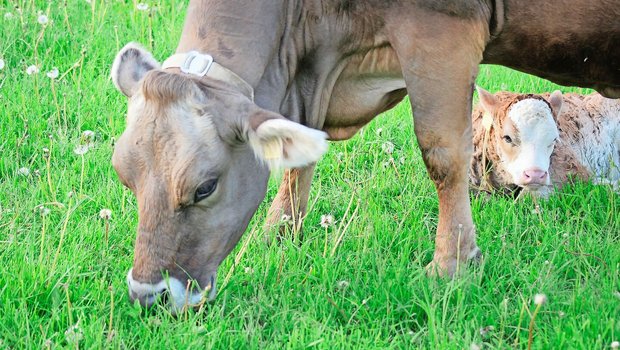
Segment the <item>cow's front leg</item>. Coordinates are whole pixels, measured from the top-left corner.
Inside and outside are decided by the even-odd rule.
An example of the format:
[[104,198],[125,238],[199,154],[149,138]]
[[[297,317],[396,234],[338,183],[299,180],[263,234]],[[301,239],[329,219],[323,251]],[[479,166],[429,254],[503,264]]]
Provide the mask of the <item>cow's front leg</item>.
[[[411,102],[414,116],[415,132],[427,170],[436,187],[439,200],[439,216],[433,260],[429,266],[430,273],[454,275],[460,263],[479,256],[468,193],[468,170],[473,149],[471,119],[471,100],[474,84],[487,35],[486,27],[481,21],[452,18],[439,14],[428,14],[419,18],[399,22],[408,24],[396,27],[392,43],[401,63]],[[403,34],[403,29],[409,34]]]
[[289,232],[293,234],[301,233],[302,223],[307,213],[307,206],[310,188],[316,164],[312,164],[302,168],[290,169],[285,171],[282,182],[280,186],[277,194],[269,209],[265,225],[267,229],[278,227],[279,237],[284,237]]

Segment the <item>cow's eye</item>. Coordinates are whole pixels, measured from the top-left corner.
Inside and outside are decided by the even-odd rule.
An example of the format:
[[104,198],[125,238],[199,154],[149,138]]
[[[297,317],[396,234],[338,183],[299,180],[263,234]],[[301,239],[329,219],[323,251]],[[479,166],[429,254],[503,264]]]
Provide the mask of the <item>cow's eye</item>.
[[507,135],[505,135],[504,134],[503,139],[506,143],[511,144],[513,143],[513,141],[511,137]]
[[195,194],[194,199],[194,203],[197,203],[205,199],[211,195],[215,190],[217,186],[217,179],[212,179],[204,182],[197,188]]

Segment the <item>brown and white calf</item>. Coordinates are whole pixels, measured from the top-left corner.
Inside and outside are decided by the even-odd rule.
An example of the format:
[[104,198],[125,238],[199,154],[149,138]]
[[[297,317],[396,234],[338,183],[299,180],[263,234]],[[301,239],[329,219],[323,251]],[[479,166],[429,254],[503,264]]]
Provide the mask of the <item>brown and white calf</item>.
[[270,170],[277,166],[289,169],[269,213],[277,222],[284,213],[298,219],[304,216],[314,165],[326,148],[326,139],[341,140],[352,137],[361,127],[408,95],[412,104],[415,132],[428,173],[436,186],[439,203],[439,216],[431,271],[452,275],[460,263],[479,254],[469,201],[468,170],[472,151],[471,100],[479,63],[500,64],[545,77],[560,83],[592,87],[610,96],[620,97],[620,6],[610,0],[577,0],[561,2],[522,0],[268,0],[191,0],[177,52],[160,64],[148,52],[135,45],[128,45],[117,54],[112,71],[113,82],[129,99],[127,127],[117,143],[112,161],[121,181],[137,195],[139,216],[133,269],[127,275],[131,298],[150,305],[162,292],[169,292],[173,308],[199,300],[208,289],[214,297],[217,268],[239,240],[265,194]]
[[562,186],[572,178],[587,179],[603,179],[614,182],[620,180],[620,101],[605,98],[596,93],[589,95],[563,94],[559,91],[543,95],[499,92],[494,95],[478,87],[479,101],[472,114],[474,134],[474,153],[469,177],[474,189],[510,192],[519,189],[524,189],[535,194],[545,196],[554,187]]

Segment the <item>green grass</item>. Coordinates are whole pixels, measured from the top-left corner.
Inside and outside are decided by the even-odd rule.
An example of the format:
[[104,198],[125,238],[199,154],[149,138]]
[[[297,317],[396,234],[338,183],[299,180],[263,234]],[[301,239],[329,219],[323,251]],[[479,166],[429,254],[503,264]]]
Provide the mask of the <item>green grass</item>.
[[[153,16],[135,9],[135,3],[119,1],[68,1],[68,7],[44,1],[0,1],[0,56],[6,63],[0,78],[0,348],[272,348],[392,348],[469,349],[472,343],[486,349],[526,348],[534,294],[543,292],[549,297],[536,318],[533,349],[604,349],[620,337],[620,197],[608,187],[577,183],[542,203],[537,214],[530,198],[517,202],[501,197],[473,199],[473,214],[485,260],[456,280],[427,279],[423,267],[431,260],[437,216],[437,198],[427,176],[412,131],[410,108],[406,102],[377,118],[350,141],[335,143],[318,167],[311,196],[314,207],[306,220],[304,241],[269,246],[263,243],[260,227],[278,182],[272,179],[266,199],[240,243],[219,269],[220,289],[216,300],[198,313],[187,313],[175,318],[160,308],[147,313],[128,302],[124,275],[132,263],[133,243],[137,221],[136,200],[117,180],[110,161],[114,139],[123,132],[126,101],[109,80],[109,68],[118,48],[128,41],[142,41],[160,60],[175,50],[186,6],[184,1],[149,2]],[[546,81],[498,67],[482,67],[479,82],[485,89],[542,92],[560,88]],[[85,130],[95,131],[94,145],[83,157],[74,153]],[[326,230],[318,226],[322,214],[333,214],[337,225]],[[103,207],[113,210],[106,242],[106,222],[98,216]],[[36,22],[38,11],[48,12],[50,21],[45,27]],[[387,155],[380,146],[389,140],[396,146],[393,154]],[[32,76],[24,73],[29,65],[37,64],[42,72]],[[45,73],[57,66],[61,76],[53,82]],[[19,175],[19,168],[29,168],[28,176]],[[482,336],[481,327],[494,327]],[[41,205],[50,211],[42,216]],[[329,252],[323,255],[326,238]]]

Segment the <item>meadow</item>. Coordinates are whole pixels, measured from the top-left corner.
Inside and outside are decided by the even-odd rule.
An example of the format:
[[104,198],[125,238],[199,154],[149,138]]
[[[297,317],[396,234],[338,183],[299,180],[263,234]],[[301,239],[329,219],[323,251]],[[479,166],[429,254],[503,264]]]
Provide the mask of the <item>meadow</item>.
[[[280,244],[265,244],[262,224],[280,179],[272,177],[267,196],[239,244],[219,269],[217,298],[202,308],[173,317],[162,306],[146,311],[128,301],[125,276],[132,263],[137,214],[135,197],[119,183],[110,161],[115,139],[123,132],[127,99],[114,88],[108,73],[114,56],[127,41],[142,42],[160,60],[174,52],[184,19],[186,0],[153,1],[143,4],[130,1],[71,0],[67,1],[0,0],[0,325],[0,349],[102,348],[189,349],[197,348],[238,349],[348,349],[496,349],[527,348],[530,335],[533,349],[607,349],[620,339],[620,196],[611,187],[580,183],[567,187],[547,201],[518,200],[499,196],[472,198],[479,245],[486,256],[479,265],[468,266],[456,280],[428,278],[423,267],[432,259],[438,204],[433,186],[427,175],[413,133],[410,104],[406,101],[375,119],[351,140],[332,144],[317,169],[310,201],[312,209],[305,222],[304,240],[285,240]],[[477,83],[488,90],[589,92],[581,89],[560,87],[540,79],[500,67],[483,66]],[[325,228],[320,225],[322,215],[332,215],[336,223]],[[547,301],[537,308],[534,295],[545,294]]]

